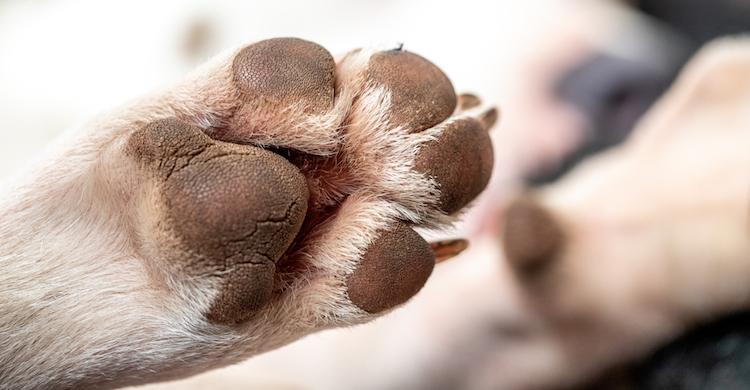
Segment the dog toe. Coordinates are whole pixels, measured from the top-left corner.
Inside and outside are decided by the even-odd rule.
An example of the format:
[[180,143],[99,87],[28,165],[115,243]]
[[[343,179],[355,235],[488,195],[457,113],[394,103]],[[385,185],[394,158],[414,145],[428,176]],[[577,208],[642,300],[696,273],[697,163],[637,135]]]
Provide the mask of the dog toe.
[[315,43],[294,38],[277,38],[258,42],[244,48],[238,53],[233,62],[233,79],[244,100],[253,104],[264,105],[281,110],[294,105],[301,105],[304,112],[313,113],[322,113],[329,109],[333,102],[334,61],[329,52]]
[[419,234],[402,222],[398,222],[389,230],[383,231],[377,239],[371,244],[362,257],[359,265],[349,277],[347,281],[349,299],[358,307],[367,312],[373,314],[389,309],[405,302],[420,290],[431,273],[435,263],[435,258],[432,248]]
[[439,208],[450,215],[460,210],[476,197],[487,185],[491,175],[493,163],[493,151],[490,139],[486,129],[480,121],[470,117],[465,117],[448,123],[436,140],[427,142],[420,151],[416,158],[415,165],[416,170],[434,179],[438,184],[440,191]]
[[390,91],[391,100],[390,113],[391,121],[408,129],[412,132],[419,132],[436,125],[449,117],[455,109],[457,100],[452,84],[442,71],[430,62],[415,54],[400,50],[390,50],[377,53],[370,58],[368,66],[368,77],[376,85],[383,86]]

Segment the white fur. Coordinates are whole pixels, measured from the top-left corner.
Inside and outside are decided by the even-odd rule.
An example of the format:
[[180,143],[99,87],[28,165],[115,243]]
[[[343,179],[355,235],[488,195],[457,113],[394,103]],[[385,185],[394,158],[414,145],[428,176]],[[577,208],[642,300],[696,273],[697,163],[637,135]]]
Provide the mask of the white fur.
[[[371,51],[364,50],[341,63],[336,80],[340,95],[327,113],[304,114],[304,107],[290,107],[281,113],[241,108],[238,94],[231,82],[231,62],[239,49],[223,53],[197,69],[172,88],[144,98],[69,131],[33,165],[5,186],[0,210],[0,389],[110,388],[176,378],[237,362],[321,329],[362,323],[375,318],[349,302],[344,282],[378,232],[399,219],[436,227],[450,221],[435,208],[439,194],[434,182],[410,170],[421,144],[436,137],[441,127],[413,135],[382,120],[389,105],[389,91],[366,84],[363,78]],[[299,273],[282,279],[271,301],[250,321],[234,326],[209,323],[202,315],[217,296],[218,288],[210,278],[169,278],[170,269],[152,260],[159,252],[143,242],[152,240],[163,216],[154,182],[123,151],[131,133],[148,122],[174,116],[204,129],[210,136],[225,141],[289,148],[316,155],[342,154],[341,165],[360,179],[350,188],[341,189],[349,194],[333,218],[316,227],[288,256],[305,265]]]

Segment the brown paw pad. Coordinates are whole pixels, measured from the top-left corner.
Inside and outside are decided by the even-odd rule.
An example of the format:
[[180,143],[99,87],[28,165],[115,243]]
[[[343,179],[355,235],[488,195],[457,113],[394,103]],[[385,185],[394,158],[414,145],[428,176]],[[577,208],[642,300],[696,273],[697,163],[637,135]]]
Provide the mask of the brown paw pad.
[[431,177],[438,183],[441,194],[439,206],[444,212],[451,214],[458,211],[479,195],[489,182],[493,165],[493,151],[491,141],[486,129],[481,122],[473,118],[462,118],[449,123],[435,141],[426,143],[417,156],[415,163],[415,170]]
[[259,105],[267,105],[281,109],[301,104],[304,111],[310,113],[323,113],[333,105],[334,60],[330,53],[322,47],[314,43],[295,38],[276,38],[257,42],[242,49],[234,59],[232,70],[234,82],[246,102]]
[[368,66],[368,77],[373,83],[386,87],[390,92],[391,99],[390,116],[391,123],[402,126],[412,132],[419,132],[434,126],[448,118],[456,108],[457,98],[451,82],[443,72],[429,61],[415,54],[399,50],[390,50],[374,54],[370,59]]
[[174,250],[164,248],[170,261],[183,263],[181,268],[190,276],[201,275],[213,275],[222,279],[221,295],[208,314],[211,319],[223,322],[234,322],[244,319],[270,299],[276,263],[298,233],[306,213],[308,196],[304,178],[297,168],[277,154],[255,147],[235,145],[211,140],[197,128],[175,119],[166,119],[149,124],[131,136],[128,150],[154,173],[164,201],[164,229],[168,230],[176,242]]
[[551,214],[530,197],[525,196],[517,199],[510,204],[505,213],[505,224],[503,232],[503,243],[507,259],[516,269],[530,275],[535,274],[553,261],[561,252],[565,244],[565,238],[562,228]]
[[391,308],[405,302],[420,290],[431,273],[435,263],[435,259],[432,247],[415,231],[403,223],[397,222],[391,230],[384,231],[370,246],[363,256],[360,264],[347,281],[349,299],[357,306],[368,313],[377,313]]

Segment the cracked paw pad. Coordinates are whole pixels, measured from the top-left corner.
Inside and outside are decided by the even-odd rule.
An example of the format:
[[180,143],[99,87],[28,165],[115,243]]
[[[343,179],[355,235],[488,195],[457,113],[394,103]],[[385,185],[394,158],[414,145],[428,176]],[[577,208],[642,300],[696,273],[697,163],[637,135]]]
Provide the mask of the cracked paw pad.
[[131,136],[128,150],[157,176],[165,210],[164,220],[177,243],[173,253],[165,253],[171,262],[179,262],[189,274],[201,275],[212,274],[222,279],[222,294],[209,313],[209,317],[228,322],[241,320],[264,304],[270,297],[272,287],[275,264],[291,243],[301,226],[307,207],[307,190],[303,177],[296,167],[276,154],[256,147],[228,144],[212,140],[195,127],[175,119],[168,119],[151,123]]

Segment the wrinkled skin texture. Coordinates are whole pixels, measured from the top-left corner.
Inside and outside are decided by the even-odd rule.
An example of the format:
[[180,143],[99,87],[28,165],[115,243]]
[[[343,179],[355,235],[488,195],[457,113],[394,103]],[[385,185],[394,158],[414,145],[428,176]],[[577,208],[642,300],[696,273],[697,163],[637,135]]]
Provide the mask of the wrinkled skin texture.
[[413,228],[434,228],[453,224],[461,210],[486,187],[492,168],[492,147],[487,134],[497,112],[463,105],[445,74],[421,56],[402,51],[355,50],[336,61],[322,46],[301,39],[281,38],[258,42],[217,56],[170,88],[91,121],[65,134],[40,161],[6,188],[0,210],[0,388],[113,388],[183,377],[236,362],[283,345],[318,330],[367,322],[406,302],[422,287],[436,263],[433,248]]

